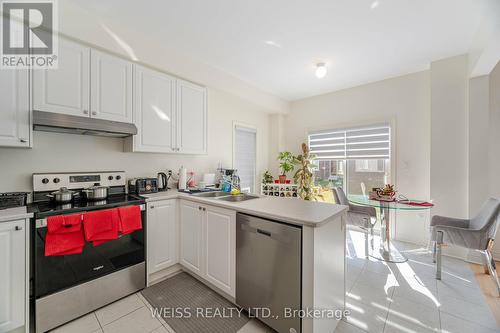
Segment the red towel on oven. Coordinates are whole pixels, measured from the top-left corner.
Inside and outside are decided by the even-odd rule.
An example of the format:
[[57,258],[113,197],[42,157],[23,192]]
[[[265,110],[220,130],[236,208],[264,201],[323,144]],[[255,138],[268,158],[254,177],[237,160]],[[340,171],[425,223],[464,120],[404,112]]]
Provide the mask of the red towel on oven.
[[59,216],[52,216],[47,218],[47,233],[45,239],[45,256],[60,256],[74,254],[78,254],[82,252],[85,243],[83,234],[81,214],[73,214],[75,215]]
[[116,239],[118,238],[119,224],[119,217],[117,209],[108,209],[106,210],[101,210],[85,213],[83,219],[85,239],[88,241],[92,241],[94,246],[99,245],[105,242]]
[[128,206],[126,207],[122,207],[118,208],[119,215],[120,219],[120,226],[119,230],[123,235],[129,234],[137,230],[142,229],[142,224],[140,206]]

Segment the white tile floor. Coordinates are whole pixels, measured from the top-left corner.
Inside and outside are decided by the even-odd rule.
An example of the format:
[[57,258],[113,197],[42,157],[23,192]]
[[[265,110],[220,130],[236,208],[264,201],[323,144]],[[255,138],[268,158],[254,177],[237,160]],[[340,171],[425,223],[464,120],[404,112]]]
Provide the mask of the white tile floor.
[[[422,247],[398,242],[394,245],[410,259],[406,264],[389,264],[372,259],[365,259],[363,234],[349,229],[347,247],[346,300],[347,309],[351,310],[351,315],[339,323],[335,333],[384,332],[404,332],[479,333],[500,332],[468,265],[461,261],[449,258],[443,259],[443,280],[438,282],[434,278],[435,270],[430,254]],[[137,293],[67,324],[53,331],[59,333],[69,332],[74,333],[113,332],[128,333],[136,332],[175,333],[162,319],[152,317],[149,305],[141,294]],[[269,333],[274,332],[258,321],[252,319],[238,333]]]
[[425,247],[399,242],[393,244],[409,258],[408,262],[400,264],[390,264],[373,259],[364,259],[364,235],[354,230],[348,230],[346,289],[346,305],[352,314],[336,328],[338,333],[357,332],[440,332],[444,333],[487,332],[500,332],[495,320],[474,277],[474,274],[467,263],[453,258],[443,257],[443,273],[441,281],[435,280],[435,268],[430,254]]

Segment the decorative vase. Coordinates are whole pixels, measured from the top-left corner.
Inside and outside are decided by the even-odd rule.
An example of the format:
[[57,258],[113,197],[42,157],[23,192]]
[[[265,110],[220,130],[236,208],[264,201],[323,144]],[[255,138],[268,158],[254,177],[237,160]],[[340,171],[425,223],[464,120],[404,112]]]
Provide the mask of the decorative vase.
[[279,183],[281,184],[285,184],[286,180],[286,175],[279,175]]

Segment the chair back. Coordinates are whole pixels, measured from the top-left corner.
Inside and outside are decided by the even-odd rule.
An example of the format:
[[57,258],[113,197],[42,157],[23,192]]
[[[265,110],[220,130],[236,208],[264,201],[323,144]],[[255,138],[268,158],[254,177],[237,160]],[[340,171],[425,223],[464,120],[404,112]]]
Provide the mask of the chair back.
[[470,220],[469,229],[476,230],[483,230],[488,232],[489,238],[494,239],[496,231],[497,225],[497,221],[500,211],[500,200],[493,198],[489,198],[483,205],[477,216]]
[[345,193],[341,187],[334,188],[335,198],[338,204],[349,206],[349,202]]

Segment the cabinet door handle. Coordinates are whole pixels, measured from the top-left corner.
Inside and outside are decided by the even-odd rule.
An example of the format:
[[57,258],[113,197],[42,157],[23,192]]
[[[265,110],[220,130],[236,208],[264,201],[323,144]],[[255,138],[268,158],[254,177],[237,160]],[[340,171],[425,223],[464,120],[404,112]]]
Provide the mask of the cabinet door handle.
[[90,112],[87,110],[83,110],[84,115],[85,114],[88,114]]
[[18,231],[23,230],[23,227],[17,226],[15,227],[15,231]]
[[92,115],[97,115],[97,112],[96,111],[92,111]]
[[156,207],[154,206],[150,206],[150,209],[154,209]]
[[26,143],[27,141],[27,139],[23,138],[21,138],[19,139],[21,143]]
[[205,207],[201,208],[204,210],[202,211],[206,211],[206,208]]

